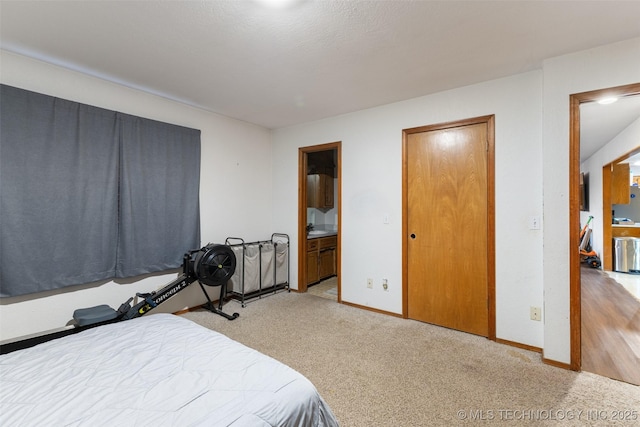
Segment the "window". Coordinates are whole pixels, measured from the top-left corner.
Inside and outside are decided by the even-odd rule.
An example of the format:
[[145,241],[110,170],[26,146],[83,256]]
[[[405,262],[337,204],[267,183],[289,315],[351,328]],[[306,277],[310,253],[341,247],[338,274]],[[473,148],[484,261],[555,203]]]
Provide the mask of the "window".
[[146,119],[1,85],[0,124],[0,297],[21,295],[119,277],[127,277],[179,267],[185,252],[200,246],[199,209],[200,131]]

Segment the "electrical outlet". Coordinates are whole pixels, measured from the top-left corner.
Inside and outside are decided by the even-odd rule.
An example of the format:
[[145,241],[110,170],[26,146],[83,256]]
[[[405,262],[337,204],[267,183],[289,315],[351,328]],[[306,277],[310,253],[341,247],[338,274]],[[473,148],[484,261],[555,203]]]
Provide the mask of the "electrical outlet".
[[373,289],[373,279],[369,278],[367,280],[367,288],[372,289]]
[[541,308],[537,307],[530,307],[530,316],[531,320],[540,321],[541,321]]
[[382,280],[382,286],[384,290],[384,291],[388,291],[388,282],[386,278]]

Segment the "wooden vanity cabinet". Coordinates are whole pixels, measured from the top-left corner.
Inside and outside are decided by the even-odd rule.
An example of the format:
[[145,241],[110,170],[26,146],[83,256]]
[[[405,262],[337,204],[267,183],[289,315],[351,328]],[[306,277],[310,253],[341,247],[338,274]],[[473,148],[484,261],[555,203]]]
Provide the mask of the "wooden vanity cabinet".
[[336,258],[337,238],[336,236],[325,237],[307,240],[307,275],[306,279],[307,284],[311,284],[332,276],[337,274]]
[[319,267],[318,265],[319,273],[319,279],[322,280],[336,274],[336,250],[337,240],[335,236],[330,236],[332,237],[321,238],[319,244]]
[[307,272],[306,277],[306,284],[314,283],[319,281],[319,270],[318,247],[318,239],[313,239],[311,240],[307,240],[307,259],[306,268]]

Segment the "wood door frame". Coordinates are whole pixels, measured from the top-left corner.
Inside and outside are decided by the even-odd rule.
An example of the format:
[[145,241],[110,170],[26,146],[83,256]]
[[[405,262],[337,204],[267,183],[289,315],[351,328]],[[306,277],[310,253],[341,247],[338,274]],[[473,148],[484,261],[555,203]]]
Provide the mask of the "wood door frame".
[[603,232],[603,240],[602,253],[600,254],[603,270],[613,270],[613,258],[612,254],[613,250],[612,221],[611,202],[612,196],[611,192],[612,176],[612,169],[613,165],[625,160],[632,156],[640,153],[640,148],[636,148],[602,167],[602,204],[603,210],[602,214]]
[[402,146],[402,270],[402,318],[408,318],[408,199],[407,143],[409,135],[428,131],[441,130],[483,123],[487,123],[488,142],[487,155],[487,268],[488,330],[488,339],[496,341],[495,280],[495,115],[488,115],[479,117],[407,129],[403,129]]
[[[580,257],[577,249],[580,243],[579,233],[580,229],[580,191],[579,186],[580,164],[580,104],[595,101],[604,97],[613,96],[619,97],[636,95],[640,95],[640,83],[626,85],[584,92],[570,95],[569,104],[570,108],[569,139],[569,244],[570,251],[569,255],[570,294],[570,370],[580,371],[582,358],[581,351],[581,300],[580,277]],[[603,171],[603,212],[605,204],[604,197],[609,197],[610,205],[610,192],[604,192],[604,179],[609,180],[610,176]],[[603,225],[606,218],[611,218],[611,213],[603,213]],[[606,227],[603,227],[603,239],[607,238],[605,234]],[[611,239],[611,230],[609,226],[608,235]]]
[[341,190],[342,187],[341,182],[342,175],[341,168],[341,141],[318,145],[299,148],[299,166],[298,171],[299,175],[298,186],[298,292],[307,292],[308,287],[306,282],[307,254],[306,246],[307,238],[306,228],[307,222],[307,157],[309,153],[323,151],[336,150],[336,167],[337,193],[334,197],[334,203],[337,208],[337,236],[336,259],[337,291],[337,301],[341,303]]

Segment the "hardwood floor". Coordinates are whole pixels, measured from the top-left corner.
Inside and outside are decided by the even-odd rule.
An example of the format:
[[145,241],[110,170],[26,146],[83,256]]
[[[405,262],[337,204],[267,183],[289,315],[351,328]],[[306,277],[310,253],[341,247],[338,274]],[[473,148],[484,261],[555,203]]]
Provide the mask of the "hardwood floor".
[[640,302],[635,298],[622,286],[601,270],[583,267],[581,271],[582,353],[582,370],[594,373],[640,386]]

